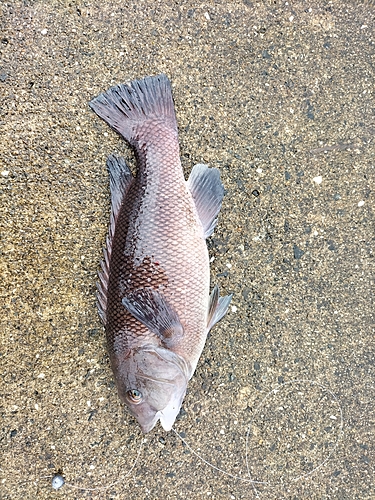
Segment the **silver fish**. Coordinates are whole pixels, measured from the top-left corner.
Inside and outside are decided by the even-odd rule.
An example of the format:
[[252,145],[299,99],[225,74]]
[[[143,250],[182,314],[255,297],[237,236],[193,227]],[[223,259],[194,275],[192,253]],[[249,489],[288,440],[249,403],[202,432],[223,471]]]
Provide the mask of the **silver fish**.
[[164,429],[170,430],[181,407],[188,383],[195,370],[209,331],[226,313],[232,296],[220,297],[217,285],[210,294],[209,258],[205,239],[213,233],[224,194],[219,171],[202,164],[195,165],[187,182],[184,178],[180,160],[177,125],[170,84],[165,74],[115,86],[91,101],[89,106],[134,148],[138,167],[135,178],[122,157],[110,156],[107,162],[109,172],[112,208],[108,235],[98,285],[98,307],[100,316],[105,326],[110,359],[120,398],[138,421],[144,433],[149,432],[159,419]]

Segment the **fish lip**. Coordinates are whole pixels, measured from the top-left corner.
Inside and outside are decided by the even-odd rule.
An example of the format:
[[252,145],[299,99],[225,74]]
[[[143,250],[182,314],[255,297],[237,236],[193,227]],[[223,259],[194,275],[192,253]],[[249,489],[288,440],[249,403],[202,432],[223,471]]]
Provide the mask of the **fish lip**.
[[155,418],[150,424],[144,425],[140,424],[141,429],[144,435],[145,434],[146,434],[152,430],[155,426],[158,420],[158,418]]
[[[173,403],[169,405],[168,406],[162,410],[157,413],[157,415],[161,425],[166,432],[169,432],[172,428],[174,424],[178,414],[179,414],[182,403],[183,397],[184,399],[185,393],[176,405],[175,403],[174,409],[173,406],[172,408]],[[165,413],[164,412],[169,409],[167,407],[169,406],[170,410],[170,414],[169,415]]]

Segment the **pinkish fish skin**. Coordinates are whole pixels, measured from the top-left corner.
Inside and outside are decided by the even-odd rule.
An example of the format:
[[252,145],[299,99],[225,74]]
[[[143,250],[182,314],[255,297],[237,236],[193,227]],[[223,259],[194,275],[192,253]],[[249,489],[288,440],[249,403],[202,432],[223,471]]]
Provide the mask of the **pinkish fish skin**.
[[164,74],[113,87],[90,102],[90,107],[134,148],[137,161],[137,174],[134,178],[122,157],[110,156],[107,162],[110,175],[112,210],[108,237],[98,284],[98,309],[106,330],[109,355],[120,398],[138,421],[144,433],[149,432],[160,418],[164,430],[170,430],[180,409],[188,383],[194,372],[210,328],[225,315],[232,296],[220,297],[216,286],[210,295],[209,257],[205,239],[213,232],[224,194],[219,171],[204,165],[195,165],[187,182],[184,178],[180,160],[177,125],[169,79]]

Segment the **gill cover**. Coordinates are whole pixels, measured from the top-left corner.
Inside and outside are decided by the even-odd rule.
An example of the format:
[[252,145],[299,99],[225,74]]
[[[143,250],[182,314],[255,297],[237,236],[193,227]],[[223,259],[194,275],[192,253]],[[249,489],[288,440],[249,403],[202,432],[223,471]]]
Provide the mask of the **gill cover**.
[[[127,406],[130,412],[138,421],[144,433],[149,432],[155,425],[159,419],[166,432],[170,430],[180,409],[185,393],[191,370],[183,358],[173,352],[162,347],[151,345],[146,345],[128,352],[127,357],[120,362],[118,369],[117,385],[120,398]],[[140,393],[142,398],[138,401],[134,401],[134,391]]]

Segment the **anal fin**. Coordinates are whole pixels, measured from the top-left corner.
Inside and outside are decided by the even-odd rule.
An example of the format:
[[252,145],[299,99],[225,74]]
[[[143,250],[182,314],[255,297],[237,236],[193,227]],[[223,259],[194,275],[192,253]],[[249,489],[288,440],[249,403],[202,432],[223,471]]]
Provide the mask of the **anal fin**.
[[207,323],[207,327],[208,331],[218,322],[223,318],[226,313],[232,298],[232,294],[220,298],[219,292],[219,288],[216,284],[210,295],[209,307]]
[[205,238],[209,237],[212,233],[216,225],[216,218],[220,210],[224,194],[224,188],[221,182],[219,169],[214,168],[210,168],[206,165],[202,164],[198,164],[193,167],[187,182],[188,186],[194,200],[198,215],[203,227]]

